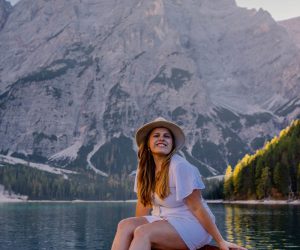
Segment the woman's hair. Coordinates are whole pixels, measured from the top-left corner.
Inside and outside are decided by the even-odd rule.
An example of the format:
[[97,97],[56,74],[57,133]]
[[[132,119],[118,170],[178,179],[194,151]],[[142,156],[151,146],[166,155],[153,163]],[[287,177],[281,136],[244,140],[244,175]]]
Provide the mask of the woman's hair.
[[166,198],[170,194],[169,181],[169,167],[171,160],[172,155],[176,152],[175,143],[175,139],[173,134],[170,130],[171,137],[172,135],[173,144],[171,152],[166,156],[166,158],[162,164],[161,169],[157,176],[155,178],[155,163],[151,152],[148,146],[148,142],[150,135],[153,130],[148,133],[149,134],[145,137],[145,141],[141,143],[138,152],[138,156],[139,160],[137,176],[137,193],[139,201],[145,206],[151,206],[152,204],[154,191],[162,199]]

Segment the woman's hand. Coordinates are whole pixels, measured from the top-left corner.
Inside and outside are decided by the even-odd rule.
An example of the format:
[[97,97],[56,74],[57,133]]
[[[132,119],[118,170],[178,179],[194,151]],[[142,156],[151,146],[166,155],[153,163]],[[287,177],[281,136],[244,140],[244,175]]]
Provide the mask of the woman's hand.
[[218,244],[220,249],[221,250],[247,250],[246,248],[239,246],[236,244],[228,242],[224,240],[223,242],[222,240],[222,242]]

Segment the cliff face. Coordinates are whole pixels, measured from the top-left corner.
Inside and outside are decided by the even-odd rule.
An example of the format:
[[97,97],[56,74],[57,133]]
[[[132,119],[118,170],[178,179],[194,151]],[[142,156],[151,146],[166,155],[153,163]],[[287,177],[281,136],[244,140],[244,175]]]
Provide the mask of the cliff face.
[[300,48],[300,17],[296,17],[291,19],[278,22],[279,24],[285,28],[288,32],[290,37],[299,48]]
[[135,149],[132,139],[136,128],[145,122],[159,116],[172,119],[183,127],[187,135],[187,145],[183,152],[187,158],[199,167],[204,175],[222,174],[228,163],[233,164],[247,152],[254,150],[276,133],[292,119],[299,117],[299,89],[300,83],[299,50],[287,34],[286,30],[275,22],[268,13],[261,11],[256,12],[238,8],[233,0],[203,0],[199,1],[143,0],[62,1],[22,0],[13,9],[0,33],[0,152],[20,157],[67,167],[88,166],[104,176],[116,173],[129,173],[136,168]]
[[0,30],[2,29],[12,9],[12,7],[10,3],[4,0],[0,0]]

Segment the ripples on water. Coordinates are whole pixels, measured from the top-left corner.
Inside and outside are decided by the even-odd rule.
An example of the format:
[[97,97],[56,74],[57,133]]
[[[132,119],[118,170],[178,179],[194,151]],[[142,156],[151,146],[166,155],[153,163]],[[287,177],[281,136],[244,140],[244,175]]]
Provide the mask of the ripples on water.
[[[118,221],[124,218],[129,217],[134,215],[135,203],[36,203],[0,204],[0,249],[4,250],[67,249],[76,249],[80,250],[89,249],[109,250],[112,242]],[[300,206],[284,205],[271,206],[265,205],[235,205],[209,204],[216,217],[218,226],[223,235],[229,240],[245,246],[249,249],[270,249],[274,250],[291,249],[300,249]]]
[[210,206],[217,216],[218,224],[222,231],[229,241],[233,241],[250,249],[268,249],[272,250],[279,249],[277,250],[288,249],[300,249],[300,230],[299,226],[300,218],[300,206],[278,205],[219,205]]

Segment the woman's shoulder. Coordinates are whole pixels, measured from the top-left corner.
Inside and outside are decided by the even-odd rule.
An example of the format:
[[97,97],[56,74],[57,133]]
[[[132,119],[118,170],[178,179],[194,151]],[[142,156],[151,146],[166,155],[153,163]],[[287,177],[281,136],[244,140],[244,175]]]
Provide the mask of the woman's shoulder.
[[191,169],[196,168],[183,157],[178,154],[176,154],[172,156],[171,163],[170,162],[171,168],[178,169]]
[[[196,167],[190,163],[184,158],[179,155],[174,155],[171,160],[170,169],[170,181],[171,179],[170,186],[174,185],[178,188],[180,189],[184,189],[188,187],[194,187],[194,186],[200,189],[204,189],[204,185],[201,178],[201,175],[197,167]],[[185,184],[188,183],[187,185]],[[185,187],[182,186],[187,186]]]

